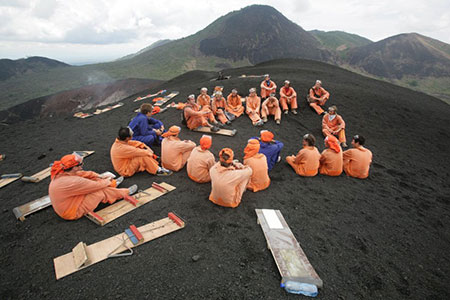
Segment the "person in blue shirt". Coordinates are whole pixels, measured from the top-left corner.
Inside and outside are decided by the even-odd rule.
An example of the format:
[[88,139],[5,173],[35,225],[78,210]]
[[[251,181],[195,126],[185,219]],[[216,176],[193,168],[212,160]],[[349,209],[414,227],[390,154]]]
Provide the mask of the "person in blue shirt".
[[143,103],[140,108],[140,112],[132,120],[129,125],[134,134],[132,139],[143,142],[150,147],[153,145],[159,145],[162,139],[161,135],[164,131],[164,126],[162,122],[156,119],[151,117],[152,115],[153,108],[152,104],[148,103]]
[[262,130],[260,133],[260,137],[253,137],[260,141],[260,148],[259,152],[265,155],[267,159],[268,169],[269,171],[273,168],[275,164],[281,160],[280,153],[284,145],[283,143],[274,139],[274,134],[267,130]]

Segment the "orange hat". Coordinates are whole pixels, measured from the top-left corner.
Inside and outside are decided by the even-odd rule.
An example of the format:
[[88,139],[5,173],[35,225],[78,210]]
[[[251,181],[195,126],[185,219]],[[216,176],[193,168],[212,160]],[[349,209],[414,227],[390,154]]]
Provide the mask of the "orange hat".
[[248,139],[248,143],[244,150],[244,155],[245,153],[244,159],[246,159],[252,157],[257,154],[260,148],[260,144],[258,140],[254,139],[250,139],[249,141]]
[[271,132],[267,130],[264,130],[260,131],[260,137],[262,142],[269,142],[273,140],[274,136],[275,135]]
[[206,150],[210,148],[212,144],[212,137],[209,135],[203,135],[200,140],[200,145],[202,150]]
[[182,129],[178,126],[177,126],[174,125],[170,127],[168,131],[161,135],[164,137],[175,136],[177,136],[178,135],[181,130]]
[[[223,148],[219,153],[219,158],[221,162],[228,163],[232,163],[232,162],[234,158],[234,153],[232,149],[228,148]],[[223,157],[223,154],[227,154],[229,157],[226,161]]]
[[325,138],[325,143],[328,144],[329,148],[336,152],[337,153],[338,153],[342,150],[341,149],[339,145],[339,142],[335,136],[329,135]]
[[154,108],[153,106],[152,115],[159,113],[161,109],[159,106],[155,106]]
[[63,156],[60,161],[55,161],[52,166],[51,169],[51,179],[53,180],[56,175],[61,173],[76,166],[80,166],[83,162],[83,158],[74,152],[73,154]]

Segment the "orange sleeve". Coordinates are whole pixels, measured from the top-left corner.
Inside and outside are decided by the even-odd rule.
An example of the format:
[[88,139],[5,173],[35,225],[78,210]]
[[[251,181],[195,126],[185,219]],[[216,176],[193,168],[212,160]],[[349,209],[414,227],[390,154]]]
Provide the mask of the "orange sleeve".
[[186,107],[184,110],[185,116],[187,117],[203,115],[203,112],[193,110],[191,107]]
[[322,90],[323,95],[320,97],[324,99],[326,98],[328,99],[330,95],[328,91],[326,91],[323,87],[321,88]]
[[153,152],[146,149],[144,149],[136,148],[130,145],[129,146],[125,145],[118,150],[120,151],[115,151],[114,156],[119,159],[126,159],[130,158],[139,157],[152,156]]
[[304,157],[304,152],[303,152],[300,150],[297,154],[294,161],[295,164],[300,164]]
[[325,114],[322,119],[322,129],[329,129],[327,119],[327,115],[329,114]]
[[310,88],[309,92],[309,96],[312,98],[315,98],[313,88]]
[[297,96],[297,94],[295,90],[291,87],[292,91],[292,93],[291,97],[293,97]]
[[338,118],[338,122],[337,122],[339,126],[338,129],[338,130],[341,129],[345,129],[346,124],[345,123],[345,122],[341,116],[339,115],[336,117]]

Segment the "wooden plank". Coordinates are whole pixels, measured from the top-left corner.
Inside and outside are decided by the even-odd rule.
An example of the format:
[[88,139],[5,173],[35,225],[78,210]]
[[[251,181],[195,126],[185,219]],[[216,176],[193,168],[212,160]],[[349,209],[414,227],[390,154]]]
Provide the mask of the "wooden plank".
[[74,266],[78,269],[83,265],[88,262],[88,257],[86,251],[86,244],[82,242],[80,242],[72,249],[72,253],[74,262]]
[[313,284],[320,288],[324,285],[322,281],[310,263],[295,237],[290,229],[283,216],[279,210],[269,210],[255,209],[258,221],[262,229],[269,248],[273,256],[282,278],[282,283],[289,281],[296,281],[296,282]]
[[101,226],[103,226],[114,220],[147,203],[154,200],[167,193],[177,188],[169,184],[162,182],[164,183],[159,184],[164,187],[168,191],[160,191],[157,189],[152,187],[145,190],[133,196],[139,201],[136,206],[127,201],[123,200],[118,201],[111,205],[105,208],[95,212],[102,220],[100,223],[96,217],[95,221],[91,216],[87,216],[90,220]]
[[2,188],[7,185],[21,178],[22,176],[22,174],[19,175],[21,176],[10,178],[8,178],[0,179],[0,188]]
[[93,114],[89,113],[78,112],[73,115],[74,117],[83,119],[93,116]]
[[26,216],[43,209],[49,206],[51,206],[51,201],[48,195],[45,196],[20,206],[13,209],[13,212],[16,218],[22,221],[24,221]]
[[160,220],[138,227],[138,229],[143,236],[143,240],[136,245],[133,245],[124,232],[111,237],[88,246],[86,246],[86,253],[89,260],[83,265],[77,268],[71,252],[54,259],[54,265],[56,277],[57,280],[78,271],[93,265],[108,258],[109,254],[117,254],[127,250],[141,245],[155,239],[176,231],[185,227],[184,222],[181,226],[177,225],[174,221],[167,217]]
[[161,106],[170,100],[176,97],[179,93],[178,91],[173,91],[175,92],[172,92],[168,95],[164,96],[164,98],[162,100],[158,101],[155,103],[153,104],[156,106]]
[[134,100],[134,102],[136,102],[144,100],[149,98],[154,97],[160,94],[163,94],[167,91],[165,90],[161,90],[156,93],[154,94],[149,94],[143,97],[139,97]]
[[231,130],[227,129],[220,129],[220,130],[216,132],[212,132],[210,128],[208,127],[199,127],[195,129],[193,129],[193,131],[198,132],[206,133],[223,135],[228,136],[234,136],[237,132],[236,128]]

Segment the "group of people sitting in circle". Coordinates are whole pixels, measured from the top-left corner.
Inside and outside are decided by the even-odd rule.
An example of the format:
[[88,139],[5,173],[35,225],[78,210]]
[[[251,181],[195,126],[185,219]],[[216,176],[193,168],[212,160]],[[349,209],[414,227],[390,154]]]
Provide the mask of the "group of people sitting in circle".
[[[63,218],[70,220],[77,219],[92,211],[101,203],[113,203],[119,199],[129,200],[137,190],[136,184],[127,189],[118,188],[124,177],[130,177],[136,173],[145,171],[153,175],[166,176],[179,171],[186,165],[187,174],[190,179],[199,183],[211,182],[211,192],[209,198],[215,204],[227,207],[238,207],[245,189],[255,192],[268,188],[270,184],[269,173],[281,159],[280,153],[284,145],[275,139],[274,134],[267,130],[262,130],[259,137],[251,137],[244,149],[244,159],[242,163],[235,159],[233,149],[223,148],[219,153],[218,163],[210,150],[213,140],[210,135],[203,135],[200,139],[198,147],[194,141],[180,139],[181,128],[175,125],[166,130],[162,122],[152,117],[153,104],[145,103],[140,106],[140,111],[127,127],[121,127],[110,151],[111,160],[115,171],[122,176],[115,180],[108,175],[100,175],[94,172],[82,170],[83,159],[75,153],[64,157],[52,165],[49,195],[56,213]],[[286,156],[285,160],[299,176],[310,177],[319,174],[338,177],[343,171],[349,176],[363,179],[368,177],[372,156],[371,151],[364,147],[365,139],[362,135],[355,135],[352,140],[352,149],[343,151],[342,147],[347,147],[345,137],[345,122],[337,113],[336,105],[329,107],[327,114],[322,108],[330,94],[321,87],[321,83],[318,79],[307,97],[309,104],[318,114],[323,115],[322,127],[325,149],[320,154],[316,146],[316,138],[310,133],[303,136],[302,149],[295,155]],[[261,97],[266,98],[260,111],[260,100],[255,89],[250,89],[250,94],[246,99],[246,109],[242,104],[242,100],[234,89],[225,102],[220,90],[214,94],[212,104],[206,88],[202,88],[199,96],[190,95],[184,105],[178,104],[181,109],[188,128],[193,129],[200,126],[218,127],[218,123],[227,124],[246,111],[255,126],[266,121],[269,115],[274,115],[276,120],[280,121],[281,113],[279,102],[274,95],[277,86],[267,75],[261,86]],[[297,114],[297,102],[296,95],[288,80],[280,92],[281,108],[286,115],[290,109],[293,114]],[[160,159],[150,148],[154,145],[161,145],[161,155]],[[275,104],[270,106],[272,100]]]

